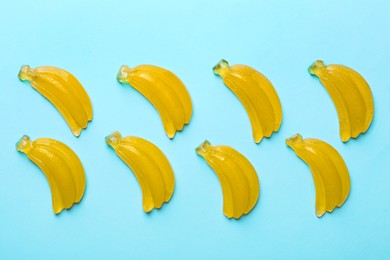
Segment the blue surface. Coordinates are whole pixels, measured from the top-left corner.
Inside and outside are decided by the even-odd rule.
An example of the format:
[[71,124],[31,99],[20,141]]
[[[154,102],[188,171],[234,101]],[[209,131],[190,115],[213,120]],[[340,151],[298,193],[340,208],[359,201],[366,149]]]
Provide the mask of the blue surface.
[[[390,104],[389,78],[390,32],[389,1],[242,1],[44,1],[4,1],[0,10],[0,119],[2,123],[0,130],[0,259],[7,259],[69,259],[102,258],[143,259],[157,258],[166,259],[245,259],[332,259],[383,259],[389,257],[390,225],[390,161],[389,120]],[[375,119],[367,134],[343,144],[339,139],[337,114],[330,98],[317,79],[308,75],[307,68],[315,59],[322,59],[327,63],[340,63],[358,70],[371,85],[375,101]],[[172,70],[184,81],[191,94],[194,106],[194,114],[190,125],[172,141],[167,138],[157,113],[143,96],[130,87],[122,87],[116,80],[117,71],[122,64],[133,66],[146,63],[155,64]],[[57,216],[52,213],[50,191],[43,174],[24,155],[17,152],[14,145],[24,133],[32,138],[51,137],[68,144],[81,158],[87,174],[87,191],[81,203]],[[280,97],[285,112],[280,132],[256,146],[252,140],[250,124],[241,103],[210,70],[222,57],[230,62],[247,64],[264,73],[273,83]],[[103,137],[118,129],[124,135],[135,135],[148,139],[160,147],[170,160],[176,175],[177,186],[171,202],[158,211],[146,215],[142,210],[140,189],[133,174],[105,143]],[[213,172],[194,150],[205,139],[234,147],[249,158],[258,172],[261,184],[260,201],[252,212],[238,221],[227,220],[222,213],[221,187]],[[320,219],[315,216],[314,206],[315,190],[309,169],[284,143],[285,138],[299,132],[304,136],[323,139],[338,149],[349,167],[352,184],[351,194],[345,205]],[[28,85],[18,80],[17,74],[22,64],[34,66],[53,65],[69,70],[83,83],[93,102],[94,120],[78,139],[73,137],[65,122],[53,106]]]

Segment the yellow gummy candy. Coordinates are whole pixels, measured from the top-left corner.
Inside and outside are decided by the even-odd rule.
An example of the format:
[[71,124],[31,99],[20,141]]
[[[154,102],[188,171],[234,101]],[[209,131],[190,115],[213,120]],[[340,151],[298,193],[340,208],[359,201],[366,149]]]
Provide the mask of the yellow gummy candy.
[[343,159],[336,149],[327,143],[320,140],[311,138],[303,140],[301,135],[298,134],[290,138],[286,139],[286,144],[293,149],[297,156],[307,163],[310,167],[314,182],[316,191],[316,214],[319,218],[326,212],[332,212],[337,207],[341,207],[348,197],[350,190],[350,179],[347,167]]
[[48,66],[44,66],[33,69],[27,65],[23,65],[19,73],[19,79],[23,81],[29,81],[32,87],[51,102],[57,109],[66,121],[75,136],[78,137],[83,129],[87,127],[88,122],[92,120],[92,106],[90,98],[80,83],[71,73],[59,68]]
[[273,132],[277,132],[279,130],[282,120],[282,107],[278,96],[271,82],[262,74],[249,66],[243,65],[235,65],[229,66],[227,61],[221,60],[213,69],[214,73],[220,76],[225,84],[237,97],[245,108],[251,123],[252,127],[253,138],[256,143],[259,143],[263,137],[270,137]]
[[223,196],[223,212],[226,217],[238,219],[243,215],[249,213],[257,203],[260,192],[260,183],[256,172],[249,160],[236,150],[228,146],[216,145],[218,146],[212,146],[209,141],[204,141],[196,150],[197,154],[203,157],[207,163],[214,171],[218,177],[222,188]]
[[356,138],[362,133],[366,132],[372,122],[374,114],[374,105],[373,98],[370,87],[363,77],[359,73],[348,67],[334,64],[325,66],[322,60],[318,60],[310,66],[309,69],[310,74],[317,76],[330,95],[338,113],[341,140],[344,142],[348,141],[351,137]]
[[54,213],[56,214],[60,213],[63,209],[70,209],[74,203],[78,203],[82,199],[85,189],[86,183],[86,179],[83,167],[79,158],[69,147],[59,141],[47,138],[42,138],[31,141],[29,137],[25,135],[20,139],[16,145],[17,150],[27,155],[27,157],[39,167],[45,175],[49,183],[52,196],[52,205]]
[[171,166],[168,160],[159,148],[147,140],[134,136],[122,137],[120,133],[117,131],[106,137],[106,143],[114,149],[116,153],[126,164],[132,171],[136,177],[142,191],[143,196],[143,207],[145,212],[149,212],[155,208],[160,208],[164,203],[169,201],[174,191],[175,183],[174,174]]
[[137,90],[151,102],[160,115],[166,133],[171,140],[175,135],[176,131],[181,131],[185,125],[189,123],[192,115],[192,102],[189,93],[181,80],[174,74],[168,70],[154,65],[140,65],[134,68],[130,68],[125,65],[120,68],[117,78],[120,83],[127,83]]

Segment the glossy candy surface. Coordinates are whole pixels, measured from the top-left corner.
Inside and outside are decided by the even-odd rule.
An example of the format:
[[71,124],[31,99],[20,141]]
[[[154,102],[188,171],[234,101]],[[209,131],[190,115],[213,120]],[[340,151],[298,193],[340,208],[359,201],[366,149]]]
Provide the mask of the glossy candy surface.
[[117,78],[120,83],[127,83],[138,91],[149,100],[158,112],[162,121],[165,131],[169,138],[174,138],[176,132],[182,130],[184,126],[190,122],[192,114],[192,102],[189,93],[181,80],[174,74],[168,70],[154,65],[140,65],[134,68],[130,68],[125,65],[120,68]]
[[260,183],[256,172],[249,160],[236,150],[228,146],[216,145],[218,146],[212,146],[209,141],[205,141],[196,149],[196,153],[204,158],[209,166],[210,166],[218,177],[222,188],[223,198],[223,211],[226,217],[238,219],[243,215],[249,213],[255,206],[258,200],[260,192]]
[[18,76],[21,81],[29,81],[32,87],[52,103],[57,109],[66,121],[71,130],[76,137],[78,137],[83,129],[87,127],[89,121],[91,121],[93,117],[91,100],[81,84],[71,73],[59,68],[48,66],[44,66],[33,69],[27,65],[23,65]]
[[350,190],[350,176],[346,165],[343,159],[336,149],[327,143],[320,140],[311,138],[303,140],[301,135],[298,134],[290,138],[286,139],[286,143],[296,154],[300,158],[309,165],[314,181],[316,192],[316,213],[317,217],[321,217],[326,212],[332,212],[337,207],[341,207],[348,197]]
[[364,78],[357,72],[352,69],[345,66],[334,64],[325,66],[322,60],[318,60],[310,66],[309,69],[310,74],[318,77],[330,96],[336,108],[338,114],[341,140],[346,143],[351,138],[357,138],[361,133],[365,133],[368,129],[373,119],[374,113],[374,102],[370,87]]
[[53,212],[58,215],[63,209],[68,209],[72,207],[74,203],[80,202],[84,193],[86,185],[86,178],[83,167],[79,158],[68,146],[56,140],[47,138],[42,138],[31,141],[29,137],[25,135],[20,139],[16,145],[18,151],[26,154],[28,158],[40,168],[47,178],[51,191]]
[[143,205],[144,212],[149,212],[155,208],[160,208],[164,202],[169,202],[169,201],[173,194],[175,185],[175,180],[172,168],[168,160],[159,148],[147,140],[134,136],[122,137],[120,133],[117,131],[106,137],[106,143],[115,150],[116,153],[132,171],[137,179],[142,191]]
[[225,84],[238,98],[246,110],[252,126],[252,132],[254,141],[258,143],[265,137],[270,137],[273,132],[277,132],[279,130],[282,120],[282,107],[278,96],[271,82],[262,74],[249,66],[243,65],[235,65],[229,66],[227,61],[221,60],[213,69],[214,73],[220,76]]

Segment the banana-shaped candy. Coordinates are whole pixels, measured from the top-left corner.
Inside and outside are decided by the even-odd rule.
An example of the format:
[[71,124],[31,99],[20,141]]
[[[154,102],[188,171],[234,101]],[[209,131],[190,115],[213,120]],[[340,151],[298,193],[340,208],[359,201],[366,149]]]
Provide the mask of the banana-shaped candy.
[[227,60],[221,60],[213,69],[214,73],[220,76],[225,84],[238,98],[244,107],[250,120],[252,127],[253,138],[256,143],[260,142],[264,136],[269,137],[275,132],[279,130],[282,120],[282,107],[278,96],[272,84],[263,74],[248,66],[244,65],[237,65],[229,66]]
[[189,93],[181,80],[174,74],[168,70],[154,65],[140,65],[134,68],[123,65],[120,69],[117,78],[120,83],[127,83],[137,90],[149,100],[158,112],[162,121],[166,133],[171,140],[175,135],[176,131],[180,131],[183,129],[184,125],[189,123],[192,115],[192,103]]
[[316,213],[317,217],[321,217],[326,212],[332,212],[337,207],[341,207],[346,200],[350,192],[350,176],[346,165],[343,159],[336,149],[327,143],[317,139],[307,139],[303,140],[301,135],[298,134],[290,138],[286,139],[286,144],[293,149],[297,156],[309,165],[314,181],[316,192]]
[[333,64],[327,66],[320,60],[318,60],[309,67],[310,74],[318,77],[332,99],[338,113],[341,141],[346,142],[351,138],[357,138],[361,133],[365,133],[369,127],[373,119],[374,113],[374,106],[373,97],[369,85],[359,73],[350,68],[340,65]]
[[18,151],[26,154],[28,158],[40,168],[47,178],[51,191],[53,212],[58,215],[63,209],[68,209],[72,207],[74,203],[78,203],[82,198],[85,190],[86,182],[86,178],[83,167],[79,158],[69,147],[59,141],[47,138],[42,138],[31,141],[29,137],[25,135],[17,142],[16,147]]
[[44,66],[33,69],[27,65],[23,65],[18,76],[21,81],[29,81],[33,88],[35,89],[55,106],[66,121],[74,135],[78,137],[83,129],[87,127],[88,122],[92,120],[92,107],[91,100],[81,84],[71,73],[59,68],[48,66]]
[[143,203],[143,208],[145,212],[149,212],[155,208],[160,208],[164,203],[169,201],[174,191],[175,183],[174,174],[171,165],[165,156],[159,148],[147,140],[134,136],[122,137],[120,133],[117,131],[106,137],[106,143],[114,149],[116,153],[126,164],[133,172],[137,179],[142,191]]
[[250,161],[239,152],[228,146],[216,145],[218,146],[212,146],[209,141],[204,141],[196,150],[197,154],[203,157],[207,163],[214,171],[218,177],[222,188],[223,196],[223,212],[226,217],[238,219],[244,214],[248,214],[255,206],[258,200],[260,192],[260,183],[256,172]]

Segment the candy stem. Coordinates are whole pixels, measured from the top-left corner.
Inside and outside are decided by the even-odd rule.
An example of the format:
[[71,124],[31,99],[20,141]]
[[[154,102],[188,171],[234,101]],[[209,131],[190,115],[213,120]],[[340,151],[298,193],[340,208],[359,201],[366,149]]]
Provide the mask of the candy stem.
[[117,131],[116,131],[111,134],[105,137],[105,142],[110,146],[113,148],[119,144],[121,138],[122,138],[121,134]]
[[229,67],[228,62],[226,60],[222,59],[218,64],[213,67],[213,71],[216,75],[223,76],[223,73],[224,75],[226,71]]
[[299,134],[297,134],[291,137],[286,139],[286,143],[289,147],[294,148],[292,147],[299,143],[302,142],[302,136]]
[[322,60],[318,60],[314,62],[309,68],[309,73],[312,75],[317,75],[319,70],[324,68],[325,66]]
[[126,65],[122,65],[124,66],[121,66],[117,76],[117,80],[121,83],[122,83],[122,84],[126,82],[127,76],[128,78],[130,68]]
[[26,80],[30,81],[33,76],[33,71],[30,67],[29,65],[23,65],[20,70],[18,76],[21,81],[26,81]]
[[32,143],[29,136],[25,135],[23,135],[20,140],[16,143],[16,149],[20,152],[26,153],[26,154],[30,151],[32,147]]
[[206,140],[196,148],[196,153],[199,155],[203,156],[208,150],[211,146],[211,143],[207,140]]

